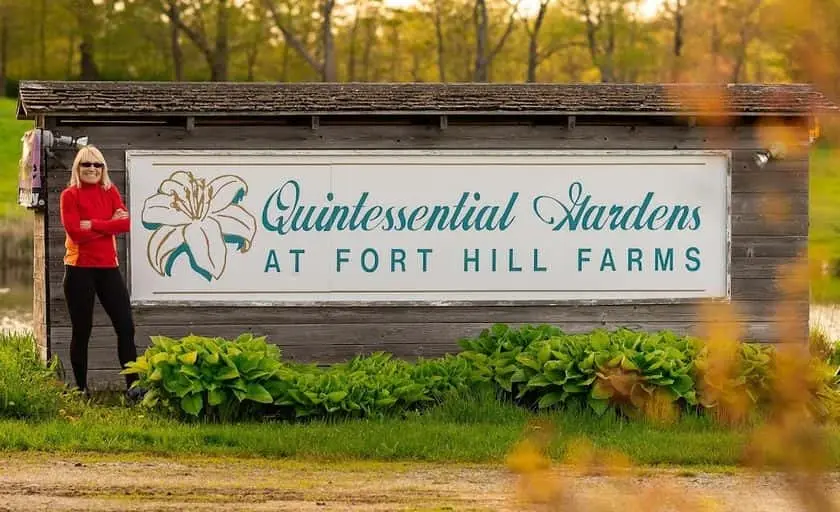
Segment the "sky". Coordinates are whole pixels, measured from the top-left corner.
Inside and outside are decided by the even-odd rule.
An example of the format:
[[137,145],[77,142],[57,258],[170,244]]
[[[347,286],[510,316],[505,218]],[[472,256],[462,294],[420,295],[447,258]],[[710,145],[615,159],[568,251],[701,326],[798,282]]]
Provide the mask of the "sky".
[[[641,13],[643,17],[650,17],[654,16],[659,8],[664,2],[666,0],[643,0],[641,6]],[[520,5],[524,13],[536,13],[539,5],[539,0],[522,0]],[[407,6],[415,4],[417,0],[385,0],[385,5],[389,6],[398,7]]]

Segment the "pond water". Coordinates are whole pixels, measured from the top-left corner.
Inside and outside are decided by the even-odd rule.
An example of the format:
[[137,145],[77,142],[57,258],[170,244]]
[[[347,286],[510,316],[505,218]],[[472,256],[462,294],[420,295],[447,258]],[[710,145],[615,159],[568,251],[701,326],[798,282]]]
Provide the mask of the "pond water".
[[24,331],[31,330],[33,293],[32,265],[0,265],[0,331]]

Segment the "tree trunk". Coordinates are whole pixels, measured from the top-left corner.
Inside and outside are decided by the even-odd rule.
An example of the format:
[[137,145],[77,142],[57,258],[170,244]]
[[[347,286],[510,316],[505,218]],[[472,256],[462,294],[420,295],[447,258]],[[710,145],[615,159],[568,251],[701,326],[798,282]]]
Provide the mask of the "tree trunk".
[[607,43],[601,68],[602,82],[614,82],[615,80],[614,57],[616,45],[615,12],[611,10],[607,12]]
[[445,56],[444,41],[442,26],[442,17],[440,0],[435,0],[435,8],[434,19],[437,47],[437,61],[439,78],[440,82],[446,82]]
[[93,36],[89,33],[83,34],[83,40],[79,46],[80,56],[80,74],[79,79],[83,81],[94,81],[99,79],[100,77],[98,68],[95,62]]
[[373,46],[375,42],[375,34],[376,32],[375,19],[369,18],[364,21],[366,21],[366,34],[365,45],[363,55],[363,80],[367,81],[371,80],[371,76],[377,76],[371,74],[371,59]]
[[349,47],[347,69],[348,67],[348,81],[353,82],[356,80],[356,56],[358,33],[360,18],[361,2],[357,1],[355,12],[349,39]]
[[395,82],[399,80],[401,55],[400,42],[401,44],[399,26],[396,22],[392,28],[391,51],[390,74],[390,81]]
[[476,36],[476,49],[474,73],[474,81],[479,82],[485,82],[489,81],[490,71],[490,66],[505,44],[513,30],[515,19],[519,4],[519,0],[514,6],[509,17],[507,26],[503,34],[495,46],[488,51],[489,41],[489,16],[487,11],[486,0],[476,0],[474,13]]
[[8,7],[4,7],[2,18],[0,22],[0,94],[5,94],[6,90],[7,80],[8,61],[9,19]]
[[180,43],[180,13],[179,8],[175,2],[169,3],[169,10],[168,15],[170,19],[170,48],[173,65],[174,79],[179,82],[183,80],[183,55]]
[[46,62],[47,58],[46,53],[46,32],[47,0],[41,0],[40,6],[39,27],[39,74],[43,79],[46,75]]
[[674,60],[672,70],[672,80],[676,82],[682,80],[682,61],[684,42],[684,7],[683,0],[677,0],[675,5],[674,18],[673,56]]
[[528,63],[526,82],[532,83],[536,82],[536,73],[539,62],[539,53],[538,38],[546,13],[548,4],[548,0],[542,0],[540,5],[533,31],[529,31],[529,40]]
[[334,38],[332,30],[332,16],[335,5],[335,0],[324,0],[322,28],[323,46],[322,80],[326,82],[333,82],[337,81],[337,69],[334,48]]
[[474,18],[476,37],[476,47],[473,80],[477,82],[488,82],[487,57],[487,43],[489,28],[489,23],[487,9],[485,0],[476,0],[474,7]]
[[67,60],[65,70],[65,76],[69,78],[73,75],[73,65],[75,58],[76,40],[76,36],[75,32],[71,32],[69,36],[69,42],[68,47]]
[[226,81],[228,77],[229,40],[228,36],[229,14],[228,0],[218,0],[217,9],[217,20],[215,44],[210,64],[211,66],[211,81]]
[[284,44],[283,58],[282,61],[281,82],[288,82],[289,62],[289,55],[290,47],[288,44]]

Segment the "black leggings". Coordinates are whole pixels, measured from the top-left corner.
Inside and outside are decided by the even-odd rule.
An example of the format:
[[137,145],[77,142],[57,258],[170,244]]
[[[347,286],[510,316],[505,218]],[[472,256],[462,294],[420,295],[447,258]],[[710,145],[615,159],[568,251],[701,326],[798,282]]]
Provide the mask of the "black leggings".
[[[72,325],[72,336],[70,346],[70,357],[76,383],[79,389],[87,390],[88,346],[92,328],[94,301],[96,295],[111,321],[117,336],[119,361],[124,369],[127,362],[136,360],[137,354],[134,338],[135,331],[128,292],[118,268],[96,268],[78,267],[66,265],[63,286],[67,305]],[[128,387],[138,377],[133,374],[125,376]]]

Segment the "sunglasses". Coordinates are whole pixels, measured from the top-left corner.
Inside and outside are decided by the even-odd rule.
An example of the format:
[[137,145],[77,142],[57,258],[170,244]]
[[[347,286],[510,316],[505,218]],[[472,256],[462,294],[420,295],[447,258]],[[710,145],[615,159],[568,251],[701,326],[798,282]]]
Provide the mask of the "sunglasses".
[[82,162],[78,165],[80,165],[80,167],[93,167],[97,169],[101,169],[104,168],[104,164],[99,162]]

